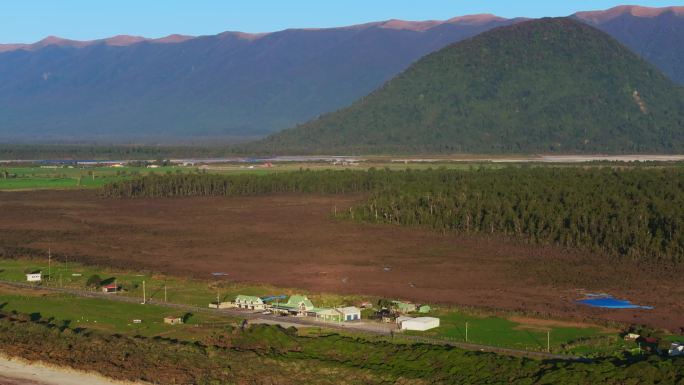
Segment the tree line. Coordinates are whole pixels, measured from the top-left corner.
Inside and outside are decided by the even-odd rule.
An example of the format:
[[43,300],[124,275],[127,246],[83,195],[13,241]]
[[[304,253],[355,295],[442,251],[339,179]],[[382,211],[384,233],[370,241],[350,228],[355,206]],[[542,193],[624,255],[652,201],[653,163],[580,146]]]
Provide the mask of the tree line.
[[636,260],[681,263],[684,259],[684,176],[683,168],[549,167],[510,167],[502,169],[486,169],[460,170],[440,169],[395,171],[371,169],[367,171],[300,171],[258,175],[252,174],[230,175],[198,174],[150,176],[113,183],[104,187],[101,193],[107,197],[125,198],[138,197],[212,196],[252,195],[276,193],[326,193],[335,194],[368,192],[368,198],[349,212],[340,215],[367,222],[428,226],[437,230],[470,233],[500,234],[523,238],[533,243],[554,244],[626,257]]

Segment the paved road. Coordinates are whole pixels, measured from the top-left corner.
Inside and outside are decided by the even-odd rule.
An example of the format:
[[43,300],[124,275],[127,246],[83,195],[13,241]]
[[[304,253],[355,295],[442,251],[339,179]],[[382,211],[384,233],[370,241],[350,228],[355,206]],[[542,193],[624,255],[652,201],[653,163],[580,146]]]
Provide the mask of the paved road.
[[[399,332],[395,333],[396,328],[382,324],[374,324],[366,322],[347,322],[343,323],[331,322],[326,322],[307,317],[286,317],[236,309],[213,309],[182,304],[148,300],[146,303],[180,310],[216,314],[256,321],[261,319],[277,323],[281,322],[287,326],[296,325],[303,327],[316,327],[357,332],[380,336],[391,336],[401,340],[407,340],[419,343],[433,344],[451,346],[467,350],[488,352],[539,359],[590,361],[581,357],[554,354],[545,352],[531,351],[468,343],[436,338],[408,335]],[[65,288],[39,286],[25,283],[0,280],[0,283],[14,287],[63,293],[81,297],[96,298],[131,303],[142,303],[140,298]]]

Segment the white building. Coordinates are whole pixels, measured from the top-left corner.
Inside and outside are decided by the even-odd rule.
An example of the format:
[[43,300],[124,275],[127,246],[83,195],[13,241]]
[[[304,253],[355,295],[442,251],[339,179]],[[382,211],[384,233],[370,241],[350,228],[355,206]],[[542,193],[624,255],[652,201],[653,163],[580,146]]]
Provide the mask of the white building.
[[672,356],[684,356],[684,343],[672,343],[670,348],[669,351],[669,355]]
[[358,307],[352,306],[348,306],[350,307],[346,307],[336,308],[336,309],[341,315],[342,316],[342,320],[347,321],[361,320],[361,311]]
[[361,311],[358,307],[351,306],[351,307],[325,308],[318,309],[314,309],[313,312],[317,318],[320,318],[327,321],[335,321],[339,322],[346,321],[353,321],[361,319]]
[[42,272],[37,272],[39,273],[32,273],[26,274],[26,280],[29,282],[40,282],[42,279]]
[[400,324],[401,330],[407,330],[424,331],[438,327],[439,327],[440,323],[439,318],[431,317],[418,317],[414,318],[404,319]]

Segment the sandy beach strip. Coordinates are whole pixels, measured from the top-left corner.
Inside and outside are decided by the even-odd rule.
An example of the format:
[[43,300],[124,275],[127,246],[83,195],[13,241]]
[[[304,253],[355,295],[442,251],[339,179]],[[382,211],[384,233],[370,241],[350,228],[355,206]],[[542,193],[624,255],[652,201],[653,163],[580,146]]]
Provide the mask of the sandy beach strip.
[[91,385],[143,385],[142,382],[135,383],[118,381],[112,380],[95,373],[90,373],[38,363],[32,363],[21,359],[11,358],[5,355],[0,355],[0,385],[82,385],[86,384]]

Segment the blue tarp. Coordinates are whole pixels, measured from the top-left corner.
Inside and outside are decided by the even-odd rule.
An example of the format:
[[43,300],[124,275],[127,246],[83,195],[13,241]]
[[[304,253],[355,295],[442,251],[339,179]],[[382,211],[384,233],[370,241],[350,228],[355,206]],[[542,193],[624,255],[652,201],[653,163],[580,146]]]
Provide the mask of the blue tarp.
[[627,300],[616,299],[612,297],[607,296],[605,297],[594,297],[576,301],[578,303],[594,307],[606,308],[615,309],[653,309],[653,307],[636,305]]

